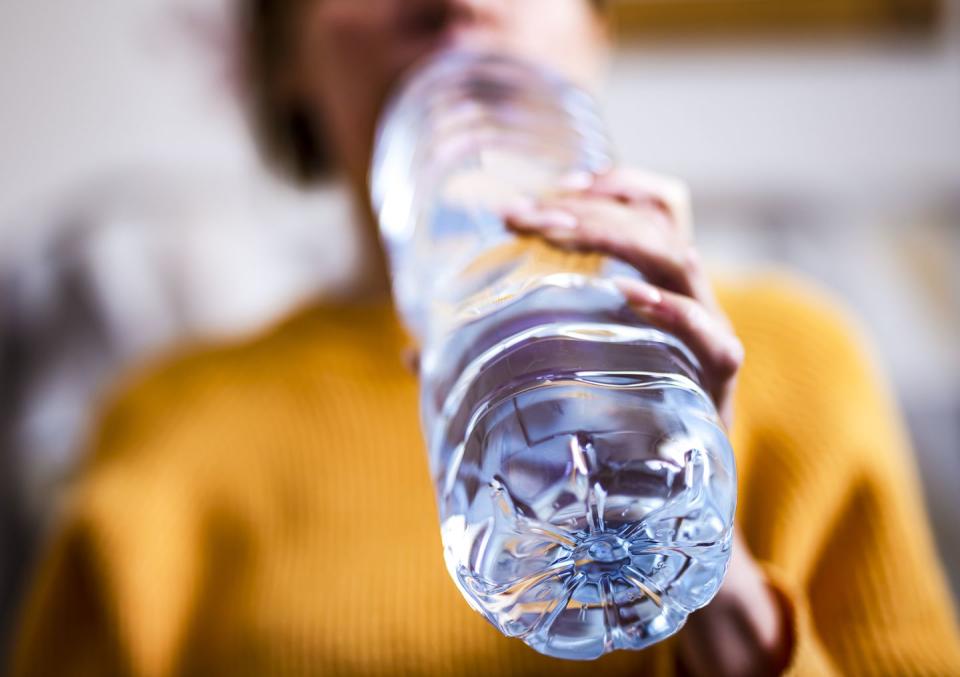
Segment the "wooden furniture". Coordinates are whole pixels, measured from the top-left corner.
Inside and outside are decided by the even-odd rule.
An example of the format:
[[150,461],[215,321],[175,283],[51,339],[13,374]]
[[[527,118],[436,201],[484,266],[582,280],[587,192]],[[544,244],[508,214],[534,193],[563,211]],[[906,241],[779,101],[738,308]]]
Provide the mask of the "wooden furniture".
[[675,37],[679,35],[701,36],[760,35],[812,35],[817,37],[832,34],[907,35],[928,36],[937,29],[943,10],[943,0],[614,0],[613,9],[619,33],[627,37],[634,35]]

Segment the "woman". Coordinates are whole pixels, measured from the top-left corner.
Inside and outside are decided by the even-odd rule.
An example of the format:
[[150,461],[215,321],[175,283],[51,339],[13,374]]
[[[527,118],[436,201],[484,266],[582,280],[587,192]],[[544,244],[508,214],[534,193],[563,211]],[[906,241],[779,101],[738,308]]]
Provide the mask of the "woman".
[[511,229],[563,246],[603,252],[636,266],[652,284],[624,283],[623,291],[639,314],[684,339],[703,362],[708,388],[731,431],[740,473],[738,535],[729,574],[714,603],[694,615],[679,635],[642,653],[616,653],[590,665],[552,660],[498,634],[466,606],[443,570],[431,487],[417,421],[416,383],[401,357],[406,341],[389,305],[387,278],[364,188],[375,122],[395,78],[416,59],[450,44],[509,52],[549,64],[589,87],[602,64],[607,32],[599,3],[586,0],[261,0],[249,2],[252,66],[262,133],[277,160],[304,181],[336,168],[348,178],[366,215],[367,267],[351,298],[336,305],[314,305],[252,342],[185,356],[134,381],[106,416],[91,460],[79,476],[62,531],[46,557],[23,617],[17,665],[19,673],[251,674],[458,673],[751,674],[960,674],[960,649],[947,591],[928,531],[902,430],[884,386],[846,320],[823,296],[780,275],[711,285],[692,246],[689,201],[681,183],[625,168],[562,189],[532,209],[506,216]]

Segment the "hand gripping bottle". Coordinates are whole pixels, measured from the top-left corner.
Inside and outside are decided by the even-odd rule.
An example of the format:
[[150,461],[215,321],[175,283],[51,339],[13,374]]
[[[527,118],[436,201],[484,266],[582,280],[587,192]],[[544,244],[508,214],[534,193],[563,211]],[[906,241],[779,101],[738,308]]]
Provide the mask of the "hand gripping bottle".
[[642,649],[677,632],[691,612],[711,601],[723,578],[730,554],[736,491],[734,457],[711,399],[704,391],[696,358],[677,338],[644,324],[627,306],[610,277],[632,273],[621,263],[598,255],[563,252],[540,241],[508,234],[500,215],[506,202],[540,195],[573,171],[600,171],[612,165],[608,141],[593,100],[583,91],[542,68],[503,56],[452,51],[436,55],[405,78],[380,122],[371,170],[371,196],[390,263],[395,301],[406,325],[421,343],[421,415],[437,497],[446,566],[467,601],[504,634],[521,639],[537,651],[560,658],[591,659],[617,649]]

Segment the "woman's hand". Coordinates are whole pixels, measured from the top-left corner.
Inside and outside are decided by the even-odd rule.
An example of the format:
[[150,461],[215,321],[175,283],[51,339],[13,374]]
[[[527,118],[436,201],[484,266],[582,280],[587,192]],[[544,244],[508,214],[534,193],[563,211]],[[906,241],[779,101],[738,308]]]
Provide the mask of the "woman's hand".
[[698,677],[729,677],[780,675],[786,667],[791,653],[791,622],[787,604],[768,584],[742,538],[739,531],[735,531],[732,555],[728,571],[720,590],[708,606],[692,614],[683,630],[679,634],[680,658],[688,672]]
[[732,397],[737,373],[743,358],[743,349],[724,314],[717,305],[700,259],[693,246],[690,201],[687,189],[681,182],[636,170],[617,169],[602,175],[579,174],[570,178],[557,192],[534,203],[510,210],[505,214],[508,227],[519,233],[538,235],[559,247],[605,254],[622,260],[636,268],[647,282],[623,278],[616,282],[635,311],[652,325],[676,336],[688,346],[700,361],[704,383],[725,425],[732,424]]
[[[578,175],[570,178],[554,194],[506,213],[507,226],[518,233],[537,235],[562,248],[607,254],[631,264],[647,280],[618,279],[618,285],[635,311],[652,324],[680,338],[700,360],[704,382],[727,428],[732,425],[732,401],[737,374],[743,359],[743,348],[716,302],[700,259],[693,246],[690,202],[687,189],[681,182],[640,171],[619,169],[602,175]],[[789,656],[789,624],[782,602],[768,584],[737,532],[728,575],[712,604],[693,615],[679,637],[680,658],[686,669],[695,675],[754,675],[779,674]]]

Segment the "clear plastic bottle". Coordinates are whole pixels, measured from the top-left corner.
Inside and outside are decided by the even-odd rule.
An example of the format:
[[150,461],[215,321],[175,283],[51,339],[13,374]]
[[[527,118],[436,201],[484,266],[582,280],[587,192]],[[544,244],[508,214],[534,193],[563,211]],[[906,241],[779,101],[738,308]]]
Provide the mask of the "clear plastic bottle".
[[697,359],[676,338],[641,323],[609,278],[630,273],[623,264],[595,255],[564,253],[541,242],[508,234],[499,215],[506,202],[543,193],[572,170],[599,171],[612,164],[608,141],[591,97],[542,68],[500,56],[447,51],[412,71],[386,110],[378,134],[371,174],[371,193],[390,260],[395,300],[407,325],[421,342],[421,411],[439,507],[446,565],[466,600],[506,635],[517,637],[545,655],[588,660],[616,649],[640,649],[674,634],[692,611],[710,602],[721,582],[729,559],[736,491],[734,457],[712,402],[701,386]]

